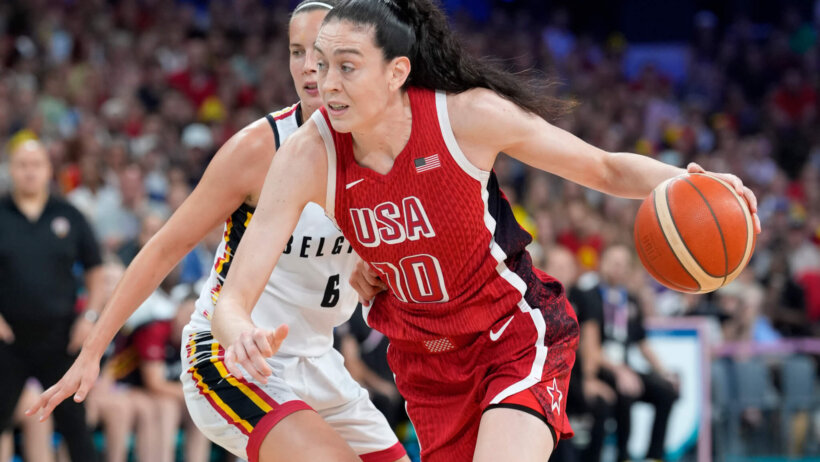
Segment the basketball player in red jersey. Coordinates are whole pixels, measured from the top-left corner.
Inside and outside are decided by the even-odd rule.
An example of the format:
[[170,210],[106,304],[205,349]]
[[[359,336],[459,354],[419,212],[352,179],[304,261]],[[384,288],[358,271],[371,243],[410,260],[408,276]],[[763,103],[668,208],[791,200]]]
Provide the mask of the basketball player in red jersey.
[[[268,281],[269,294],[256,306],[255,316],[276,326],[286,320],[291,323],[291,352],[283,348],[268,360],[269,375],[257,382],[227,377],[217,343],[212,342],[206,313],[214,311],[212,299],[219,295],[220,279],[227,271],[231,253],[252,215],[268,168],[280,143],[322,104],[317,89],[316,62],[309,57],[323,18],[338,0],[303,0],[295,9],[289,24],[290,70],[300,102],[286,110],[276,112],[245,127],[218,151],[196,189],[129,266],[74,364],[64,377],[41,395],[39,402],[26,412],[31,415],[42,407],[44,418],[64,399],[74,394],[74,401],[82,401],[99,375],[99,360],[116,332],[178,262],[211,230],[227,218],[225,239],[188,328],[193,332],[184,342],[183,388],[190,415],[206,436],[241,458],[256,461],[323,461],[410,462],[387,421],[367,398],[367,393],[346,372],[340,355],[332,349],[332,326],[346,320],[354,311],[356,294],[345,285],[351,268],[355,267],[355,258],[332,223],[320,213],[300,218],[303,232],[294,234],[298,239],[290,263],[280,258],[280,277]],[[323,300],[326,277],[317,267],[336,271],[333,297]],[[368,284],[359,281],[360,289]]]
[[[685,171],[636,154],[605,152],[548,123],[557,104],[514,76],[495,69],[469,56],[454,40],[444,15],[430,0],[345,0],[327,16],[315,45],[323,108],[285,143],[272,163],[254,219],[240,247],[213,317],[213,334],[227,347],[226,363],[234,374],[241,374],[240,365],[254,376],[267,374],[262,352],[283,339],[286,329],[265,330],[254,326],[249,313],[306,202],[318,202],[390,289],[377,295],[366,311],[368,324],[390,338],[389,361],[419,437],[424,462],[485,461],[545,461],[559,440],[573,435],[565,414],[567,387],[578,339],[578,325],[558,281],[534,268],[525,247],[531,237],[518,226],[491,170],[497,153],[502,151],[532,166],[613,195],[638,199],[646,197],[656,185]],[[719,174],[744,196],[756,212],[755,196],[733,175]],[[698,165],[690,165],[689,172],[703,172]]]

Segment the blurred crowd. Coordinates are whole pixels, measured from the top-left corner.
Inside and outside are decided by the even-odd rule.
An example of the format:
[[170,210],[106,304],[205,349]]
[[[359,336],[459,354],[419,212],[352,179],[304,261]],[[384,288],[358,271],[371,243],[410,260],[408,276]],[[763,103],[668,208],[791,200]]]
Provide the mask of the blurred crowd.
[[[764,25],[737,14],[724,23],[706,10],[691,18],[692,38],[684,50],[686,78],[673,78],[649,63],[628,78],[624,65],[632,45],[619,33],[601,38],[576,29],[568,12],[556,7],[537,15],[508,8],[492,10],[488,22],[475,22],[469,15],[453,14],[454,26],[473,53],[502,59],[501,64],[517,71],[529,70],[554,80],[549,90],[578,104],[555,124],[606,150],[636,152],[682,167],[694,160],[709,170],[736,173],[757,195],[762,228],[750,267],[735,283],[709,296],[685,295],[664,289],[649,277],[630,252],[617,251],[622,280],[611,282],[600,271],[607,250],[632,248],[632,225],[640,202],[604,196],[501,156],[495,170],[520,222],[535,238],[530,250],[537,266],[555,272],[566,285],[584,293],[603,283],[622,286],[641,311],[641,317],[701,315],[713,320],[711,340],[716,347],[733,342],[768,342],[820,335],[820,122],[817,93],[820,88],[820,6],[815,16],[790,7]],[[257,0],[196,2],[153,0],[0,1],[0,196],[10,189],[7,167],[9,151],[26,140],[37,139],[45,143],[54,168],[53,188],[83,212],[98,237],[111,275],[121,271],[189,194],[217,149],[243,126],[296,100],[287,67],[287,3]],[[156,320],[172,321],[209,269],[222,232],[218,227],[180,266],[128,324],[129,333]],[[369,351],[381,340],[348,325],[340,341],[349,354],[358,341]],[[360,371],[375,395],[383,395],[392,416],[398,396],[384,380]],[[581,391],[614,402],[604,382]]]

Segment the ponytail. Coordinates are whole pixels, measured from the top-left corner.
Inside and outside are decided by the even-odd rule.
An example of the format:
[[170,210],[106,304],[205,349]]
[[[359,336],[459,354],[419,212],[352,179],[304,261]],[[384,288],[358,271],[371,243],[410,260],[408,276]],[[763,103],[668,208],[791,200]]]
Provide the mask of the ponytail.
[[503,70],[494,63],[480,60],[468,53],[452,33],[445,15],[434,0],[342,0],[337,7],[330,11],[325,19],[325,24],[335,19],[349,21],[353,23],[373,26],[376,44],[382,50],[386,61],[402,55],[408,57],[411,64],[411,71],[405,85],[456,93],[460,93],[475,88],[485,88],[493,91],[522,108],[549,121],[553,121],[571,108],[572,104],[549,95],[546,89],[551,84],[547,80],[530,78]]

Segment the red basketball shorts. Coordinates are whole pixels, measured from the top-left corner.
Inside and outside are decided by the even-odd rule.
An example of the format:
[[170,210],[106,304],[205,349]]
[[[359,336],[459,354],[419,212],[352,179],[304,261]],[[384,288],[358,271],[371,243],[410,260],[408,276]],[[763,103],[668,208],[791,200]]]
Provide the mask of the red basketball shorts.
[[544,417],[556,441],[573,435],[565,410],[568,385],[578,343],[579,328],[573,309],[562,295],[543,308],[531,308],[523,302],[473,341],[456,349],[437,354],[392,346],[387,353],[390,365],[396,376],[397,387],[407,401],[407,411],[418,435],[423,462],[472,462],[482,412],[506,400],[500,407],[519,407],[526,412],[528,407],[540,406],[539,413]]

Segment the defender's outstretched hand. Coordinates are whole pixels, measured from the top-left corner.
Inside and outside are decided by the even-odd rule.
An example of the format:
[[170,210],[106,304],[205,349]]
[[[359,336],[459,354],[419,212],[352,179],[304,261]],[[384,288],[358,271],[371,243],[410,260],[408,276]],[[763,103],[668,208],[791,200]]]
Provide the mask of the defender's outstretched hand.
[[73,394],[75,402],[82,402],[86,397],[99,376],[99,358],[91,357],[81,352],[70,368],[58,382],[43,392],[37,402],[24,413],[29,417],[41,410],[39,420],[45,421],[57,405]]

